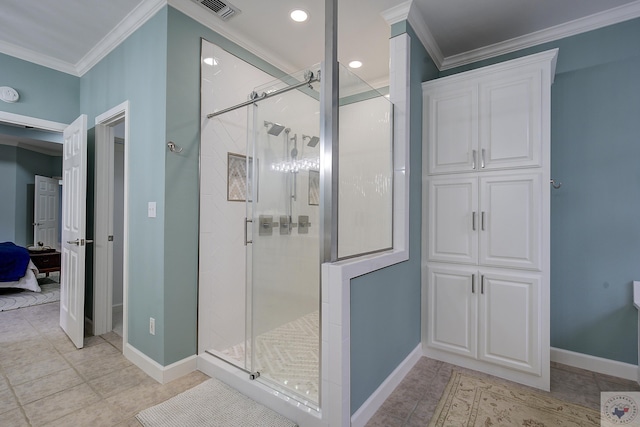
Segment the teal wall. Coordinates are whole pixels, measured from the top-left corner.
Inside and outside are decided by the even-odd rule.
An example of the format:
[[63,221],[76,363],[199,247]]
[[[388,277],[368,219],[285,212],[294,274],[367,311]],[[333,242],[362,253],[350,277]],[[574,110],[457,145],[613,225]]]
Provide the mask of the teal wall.
[[[164,343],[165,338],[164,317],[164,219],[165,156],[167,48],[167,8],[165,7],[109,54],[80,79],[80,110],[88,116],[89,128],[94,126],[97,116],[129,99],[130,105],[130,133],[128,142],[129,180],[129,280],[128,335],[130,344],[160,364],[165,366]],[[157,202],[157,218],[147,218],[147,204],[150,200]],[[149,317],[156,318],[156,336],[148,334]]]
[[4,202],[0,204],[0,241],[11,241],[20,246],[26,246],[33,243],[33,203],[34,193],[35,175],[48,176],[62,176],[62,164],[61,157],[48,155],[28,150],[14,146],[0,145],[0,181],[2,185],[0,196]]
[[410,257],[408,261],[353,279],[351,285],[351,408],[354,413],[421,341],[421,211],[422,105],[421,82],[437,77],[438,70],[409,26],[405,28],[411,38],[410,155],[410,201],[409,216],[410,238],[409,245]]
[[2,182],[2,187],[1,196],[5,203],[0,203],[0,242],[8,241],[15,242],[16,228],[16,191],[17,157],[17,147],[5,145],[0,145],[0,182]]
[[1,103],[0,110],[16,114],[33,117],[63,123],[71,123],[79,114],[80,78],[60,72],[6,55],[0,53],[0,74],[3,86],[10,86],[17,90],[20,95],[19,101],[15,103]]
[[552,87],[551,176],[563,183],[562,188],[551,192],[551,346],[558,348],[633,364],[637,363],[637,314],[632,302],[632,280],[640,280],[640,168],[637,163],[640,158],[640,42],[640,18],[444,72],[443,76],[554,48],[559,48],[555,82]]
[[[198,252],[200,101],[200,38],[205,38],[275,76],[283,76],[282,72],[171,7],[166,7],[81,78],[80,110],[88,115],[90,124],[94,123],[96,116],[126,100],[130,100],[129,180],[130,232],[129,255],[129,343],[162,365],[168,365],[196,353],[197,331],[197,268]],[[147,218],[148,201],[157,201],[157,218]],[[170,153],[166,147],[166,141],[173,141],[184,149],[180,154]],[[156,319],[156,336],[148,334],[149,316]]]

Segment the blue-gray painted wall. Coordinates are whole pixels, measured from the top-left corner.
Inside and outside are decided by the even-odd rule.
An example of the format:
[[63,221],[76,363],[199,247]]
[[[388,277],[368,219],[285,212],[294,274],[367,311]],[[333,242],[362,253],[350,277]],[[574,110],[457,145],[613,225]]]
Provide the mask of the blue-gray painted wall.
[[2,185],[1,196],[3,201],[0,205],[0,241],[11,241],[20,246],[27,246],[33,243],[34,191],[35,175],[39,175],[48,177],[61,176],[62,170],[62,162],[60,156],[51,156],[14,146],[0,145],[0,181]]
[[637,313],[632,303],[632,280],[640,280],[640,186],[640,90],[640,18],[443,72],[443,76],[554,48],[559,48],[555,82],[552,87],[551,136],[551,177],[563,183],[562,188],[551,192],[551,343],[553,347],[632,364],[637,364]]
[[419,345],[421,338],[421,213],[422,103],[421,82],[438,77],[438,70],[409,26],[405,28],[411,38],[410,99],[410,196],[409,219],[410,234],[409,249],[410,257],[408,261],[353,279],[351,284],[351,412],[355,412],[406,357]]
[[63,123],[71,123],[79,114],[80,78],[0,53],[0,74],[3,86],[10,86],[17,90],[20,96],[19,102],[0,105],[0,111],[43,119]]
[[[167,51],[167,6],[154,16],[85,74],[81,77],[80,110],[88,116],[89,128],[95,126],[95,117],[127,100],[130,102],[128,153],[129,169],[129,191],[128,195],[129,217],[129,243],[128,252],[129,280],[128,333],[129,343],[161,365],[167,365],[164,352],[165,342],[164,299],[165,199],[166,102]],[[157,202],[157,218],[147,218],[147,204],[152,201]],[[156,318],[156,335],[148,334],[149,317]]]

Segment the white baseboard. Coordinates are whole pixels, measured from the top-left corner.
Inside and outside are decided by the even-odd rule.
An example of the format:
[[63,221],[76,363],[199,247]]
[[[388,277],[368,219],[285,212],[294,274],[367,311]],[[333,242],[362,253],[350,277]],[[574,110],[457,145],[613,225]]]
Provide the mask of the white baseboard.
[[168,366],[163,366],[158,363],[128,343],[124,347],[124,356],[147,374],[160,383],[165,384],[196,370],[197,368],[197,356],[193,355],[178,361]]
[[627,379],[634,381],[638,381],[638,366],[631,364],[574,352],[562,349],[555,348],[551,348],[551,361],[612,376]]
[[419,344],[388,377],[383,382],[376,390],[351,417],[351,427],[363,427],[373,416],[378,409],[394,390],[423,355],[421,343]]

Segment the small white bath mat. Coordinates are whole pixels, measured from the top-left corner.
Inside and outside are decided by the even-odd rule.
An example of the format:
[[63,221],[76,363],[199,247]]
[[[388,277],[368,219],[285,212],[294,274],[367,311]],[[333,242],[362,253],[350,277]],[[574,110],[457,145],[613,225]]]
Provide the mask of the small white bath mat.
[[297,425],[279,414],[263,406],[216,379],[210,379],[193,388],[182,393],[162,403],[147,409],[137,414],[136,418],[144,427],[172,427],[176,426],[187,427],[193,426],[226,427],[240,426],[245,427],[293,427]]

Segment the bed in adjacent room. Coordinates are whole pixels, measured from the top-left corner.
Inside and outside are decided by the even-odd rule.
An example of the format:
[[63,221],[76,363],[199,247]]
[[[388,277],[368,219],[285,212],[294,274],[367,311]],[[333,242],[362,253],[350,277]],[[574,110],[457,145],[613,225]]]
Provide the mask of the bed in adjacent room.
[[30,257],[29,252],[26,248],[18,246],[11,242],[0,243],[0,288],[18,288],[28,290],[35,292],[42,292],[37,280],[38,269],[33,263]]

